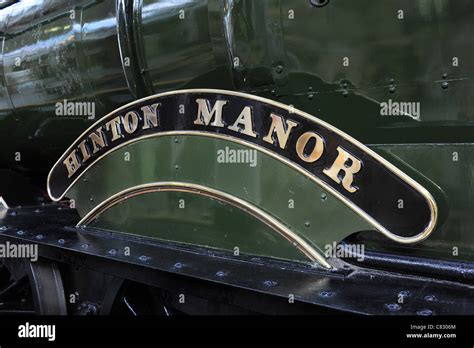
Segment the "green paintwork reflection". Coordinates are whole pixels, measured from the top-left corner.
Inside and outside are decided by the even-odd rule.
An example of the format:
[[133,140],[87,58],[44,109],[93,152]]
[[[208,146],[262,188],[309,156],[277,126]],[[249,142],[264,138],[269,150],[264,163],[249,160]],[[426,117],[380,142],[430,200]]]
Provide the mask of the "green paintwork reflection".
[[[268,155],[258,152],[256,165],[252,166],[247,163],[218,163],[218,150],[229,149],[249,149],[231,141],[199,136],[162,136],[138,141],[111,153],[91,167],[65,195],[75,199],[81,216],[98,204],[114,194],[130,187],[146,183],[161,181],[175,181],[199,184],[225,192],[245,200],[280,220],[309,242],[323,254],[325,245],[340,241],[353,232],[370,229],[369,224],[337,199],[330,195],[307,177]],[[190,223],[190,232],[194,226]],[[191,243],[194,235],[190,234]]]
[[238,253],[263,256],[271,256],[276,258],[303,261],[307,262],[308,258],[272,229],[244,211],[222,202],[190,193],[180,192],[156,192],[136,196],[112,207],[97,218],[91,225],[102,229],[132,233],[167,241],[189,244],[235,252],[237,247]]
[[[0,23],[5,25],[5,38],[3,42],[0,34],[0,119],[0,138],[9,140],[2,143],[0,162],[14,168],[27,168],[35,172],[46,172],[54,163],[60,153],[85,129],[98,118],[133,99],[125,80],[117,37],[115,2],[110,0],[100,1],[72,1],[45,0],[41,1],[21,1],[0,11]],[[64,101],[93,103],[95,108],[95,119],[88,119],[89,115],[76,114],[64,116],[56,115],[55,103]],[[15,160],[14,153],[21,153],[22,157],[21,163]],[[74,9],[74,17],[70,14]]]
[[[41,2],[21,1],[0,11],[0,138],[4,140],[0,160],[4,166],[44,173],[76,137],[94,121],[79,115],[63,117],[55,116],[54,104],[64,99],[95,103],[97,118],[134,99],[133,88],[127,80],[121,56],[132,58],[131,66],[138,66],[132,79],[146,86],[145,95],[184,88],[219,88],[248,92],[280,101],[317,116],[349,133],[364,143],[473,142],[473,89],[474,53],[472,36],[465,34],[473,31],[474,2],[470,0],[360,0],[356,1],[336,0],[321,8],[312,7],[308,1],[202,0],[156,0],[130,1],[128,26],[134,35],[127,44],[119,47],[116,2],[110,0],[70,1],[45,0]],[[421,102],[421,122],[404,117],[381,117],[379,103],[389,99]],[[14,160],[16,152],[23,154],[21,164]],[[342,65],[344,56],[350,58],[349,66]],[[405,12],[402,20],[397,15],[401,8]],[[453,66],[453,57],[458,59],[459,65]],[[396,89],[390,92],[392,78]],[[18,57],[23,57],[21,64],[15,64]],[[184,19],[179,18],[180,10],[184,11]],[[440,88],[447,80],[449,88]],[[71,17],[72,8],[76,15]]]

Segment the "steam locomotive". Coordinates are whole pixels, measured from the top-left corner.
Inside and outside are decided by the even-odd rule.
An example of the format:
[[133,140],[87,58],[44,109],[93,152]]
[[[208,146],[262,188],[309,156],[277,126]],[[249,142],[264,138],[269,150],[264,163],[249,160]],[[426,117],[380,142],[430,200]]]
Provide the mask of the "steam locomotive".
[[353,313],[374,314],[473,314],[472,288],[474,279],[473,193],[473,99],[474,43],[471,37],[474,7],[472,1],[422,0],[351,1],[335,0],[287,1],[283,0],[5,0],[0,2],[0,314],[121,314],[125,315]]

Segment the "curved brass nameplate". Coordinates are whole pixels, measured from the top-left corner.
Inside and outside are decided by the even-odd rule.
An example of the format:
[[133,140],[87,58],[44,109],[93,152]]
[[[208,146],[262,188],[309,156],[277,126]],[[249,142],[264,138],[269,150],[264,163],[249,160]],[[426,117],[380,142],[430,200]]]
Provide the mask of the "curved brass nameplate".
[[[148,97],[128,104],[103,117],[80,136],[53,167],[48,177],[48,192],[53,200],[59,200],[87,169],[112,150],[143,138],[166,132],[194,132],[237,140],[265,152],[304,174],[338,198],[389,238],[402,243],[417,242],[427,237],[435,227],[437,218],[437,206],[431,194],[414,180],[377,154],[345,133],[309,114],[277,102],[247,94],[228,91],[196,89],[169,92]],[[401,198],[408,209],[397,209],[397,204]]]

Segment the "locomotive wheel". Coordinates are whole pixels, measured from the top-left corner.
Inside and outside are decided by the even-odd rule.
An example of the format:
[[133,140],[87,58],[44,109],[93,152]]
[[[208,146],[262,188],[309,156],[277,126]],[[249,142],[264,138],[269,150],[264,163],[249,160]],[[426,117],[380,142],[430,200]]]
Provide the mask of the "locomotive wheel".
[[33,314],[44,315],[64,315],[67,313],[63,285],[60,273],[55,263],[44,260],[40,260],[33,262],[23,259],[0,259],[0,315],[15,314],[13,315],[24,314],[29,315]]

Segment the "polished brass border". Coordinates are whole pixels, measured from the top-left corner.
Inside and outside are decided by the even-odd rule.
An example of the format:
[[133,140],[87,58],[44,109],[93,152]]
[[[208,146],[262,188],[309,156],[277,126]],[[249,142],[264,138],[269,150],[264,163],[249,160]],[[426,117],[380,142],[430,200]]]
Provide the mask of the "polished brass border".
[[[284,104],[268,99],[244,93],[231,91],[212,89],[187,89],[167,92],[146,97],[127,104],[113,111],[97,121],[81,134],[65,152],[52,168],[47,179],[47,190],[49,195],[53,201],[59,201],[77,180],[94,164],[104,156],[127,144],[149,137],[164,135],[199,135],[233,141],[240,144],[251,147],[271,156],[304,174],[310,179],[315,182],[340,200],[367,221],[379,231],[394,241],[405,244],[418,242],[427,238],[434,229],[436,225],[438,213],[438,209],[435,201],[431,194],[421,185],[388,161],[349,135],[327,123],[307,113]],[[298,115],[329,129],[345,139],[378,161],[393,173],[425,197],[430,209],[430,221],[424,230],[417,235],[410,237],[405,237],[399,236],[389,231],[364,211],[341,194],[323,181],[298,165],[279,155],[255,144],[227,135],[223,136],[216,133],[191,131],[176,131],[157,133],[132,139],[119,145],[103,155],[99,157],[86,168],[81,174],[77,176],[60,197],[52,197],[50,189],[50,180],[51,174],[55,167],[59,165],[62,157],[72,151],[75,142],[87,134],[101,123],[107,118],[116,114],[122,110],[139,103],[165,96],[187,93],[215,93],[215,94],[236,96],[253,100],[272,105]]]
[[208,197],[227,203],[244,211],[258,219],[278,233],[309,258],[313,262],[317,262],[326,268],[331,269],[332,267],[321,254],[303,239],[289,229],[284,225],[268,214],[245,201],[237,197],[228,194],[205,186],[182,182],[155,182],[131,187],[117,193],[108,198],[95,207],[89,212],[78,222],[77,227],[88,225],[101,214],[117,204],[138,195],[156,192],[165,192],[167,191],[191,193]]
[[9,207],[5,200],[4,200],[2,196],[0,196],[0,209],[9,209]]

